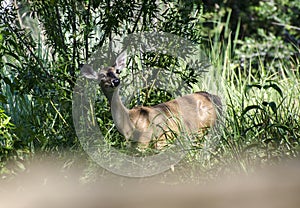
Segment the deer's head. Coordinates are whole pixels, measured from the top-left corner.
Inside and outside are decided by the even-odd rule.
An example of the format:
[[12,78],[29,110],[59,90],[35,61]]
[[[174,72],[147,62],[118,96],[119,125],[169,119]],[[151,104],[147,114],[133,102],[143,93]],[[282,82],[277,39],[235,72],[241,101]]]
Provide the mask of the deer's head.
[[119,75],[124,67],[126,66],[126,62],[127,56],[126,51],[125,51],[119,55],[116,60],[114,65],[109,67],[106,67],[99,70],[101,71],[95,71],[92,67],[91,65],[84,65],[81,70],[81,73],[85,78],[90,79],[97,81],[100,85],[105,94],[112,92],[119,86],[120,82]]

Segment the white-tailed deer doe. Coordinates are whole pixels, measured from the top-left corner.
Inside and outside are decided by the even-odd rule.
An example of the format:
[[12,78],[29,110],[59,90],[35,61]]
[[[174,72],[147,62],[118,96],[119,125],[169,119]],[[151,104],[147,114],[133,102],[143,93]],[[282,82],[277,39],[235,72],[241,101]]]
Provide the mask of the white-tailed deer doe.
[[85,78],[97,81],[100,85],[103,92],[109,101],[111,108],[111,112],[116,126],[120,133],[128,140],[132,140],[139,143],[143,147],[147,147],[150,141],[156,141],[155,146],[158,149],[165,145],[167,139],[171,139],[181,133],[195,133],[203,131],[208,128],[213,126],[216,122],[218,113],[221,108],[221,102],[219,97],[205,92],[198,92],[186,95],[170,101],[153,106],[139,106],[132,109],[127,109],[123,104],[119,95],[120,83],[119,74],[126,64],[127,54],[124,52],[117,57],[116,62],[113,66],[104,68],[97,72],[89,65],[84,65],[81,70],[81,73]]

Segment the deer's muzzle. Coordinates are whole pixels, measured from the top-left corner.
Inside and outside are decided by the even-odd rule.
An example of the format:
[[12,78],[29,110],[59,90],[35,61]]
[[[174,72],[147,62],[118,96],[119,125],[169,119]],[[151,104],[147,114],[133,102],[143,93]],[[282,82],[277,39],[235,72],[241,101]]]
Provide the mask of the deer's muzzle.
[[111,82],[112,87],[117,87],[120,83],[120,81],[117,77],[115,80],[114,78]]

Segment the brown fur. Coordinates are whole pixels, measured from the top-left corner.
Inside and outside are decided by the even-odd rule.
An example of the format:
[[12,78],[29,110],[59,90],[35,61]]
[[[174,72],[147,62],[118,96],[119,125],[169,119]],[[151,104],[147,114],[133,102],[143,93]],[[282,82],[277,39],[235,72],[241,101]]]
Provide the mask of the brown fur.
[[162,141],[161,143],[165,143],[166,138],[171,138],[182,132],[193,133],[204,131],[215,124],[217,117],[216,107],[212,100],[213,95],[206,92],[196,92],[198,93],[191,94],[163,103],[154,106],[144,107],[136,107],[130,110],[129,111],[130,119],[134,126],[140,133],[138,136],[137,141],[146,145],[152,140]]
[[174,137],[178,134],[183,133],[193,133],[200,132],[212,126],[216,123],[217,117],[221,110],[221,101],[219,97],[202,91],[180,97],[176,99],[153,106],[141,106],[131,109],[127,109],[123,104],[119,96],[119,84],[120,82],[117,71],[120,71],[125,65],[126,55],[122,55],[116,59],[115,67],[109,67],[101,69],[100,72],[96,72],[89,66],[83,67],[81,74],[87,78],[96,80],[100,83],[101,88],[111,105],[111,109],[115,123],[119,131],[127,138],[143,144],[147,146],[151,140],[161,141]]

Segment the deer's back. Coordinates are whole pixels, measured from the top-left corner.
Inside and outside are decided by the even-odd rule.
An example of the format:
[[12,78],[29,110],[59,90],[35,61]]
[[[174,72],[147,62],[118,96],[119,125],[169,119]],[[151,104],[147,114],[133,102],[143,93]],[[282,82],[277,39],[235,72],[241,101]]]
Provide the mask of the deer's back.
[[[164,126],[167,128],[177,125],[184,125],[185,129],[193,130],[197,130],[201,128],[211,127],[214,123],[216,121],[217,115],[216,109],[221,105],[220,97],[204,92],[197,92],[192,94],[186,95],[170,101],[153,106],[139,106],[134,108],[129,111],[129,115],[131,120],[137,129],[142,131],[147,129],[149,126],[156,125]],[[170,126],[163,125],[165,123]]]

